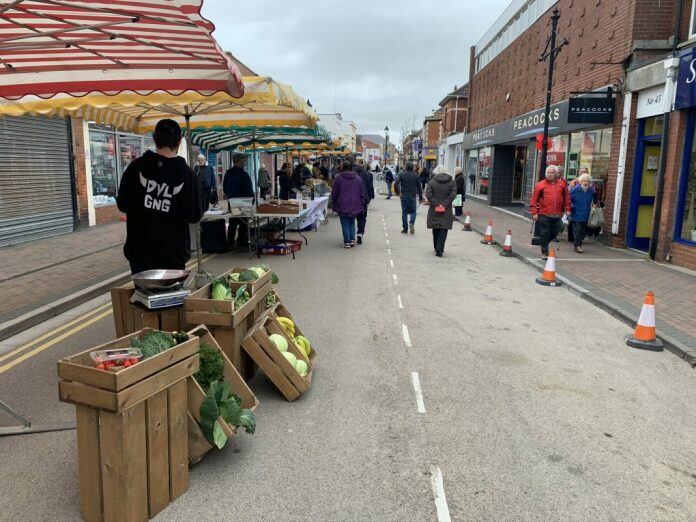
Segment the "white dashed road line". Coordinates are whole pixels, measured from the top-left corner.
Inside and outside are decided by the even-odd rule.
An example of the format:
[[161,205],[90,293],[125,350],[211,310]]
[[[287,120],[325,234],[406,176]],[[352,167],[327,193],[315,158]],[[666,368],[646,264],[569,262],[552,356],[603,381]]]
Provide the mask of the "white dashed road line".
[[390,259],[390,265],[393,270],[394,267],[394,263],[393,259]]
[[397,295],[398,308],[401,309],[403,309],[404,308],[401,297],[400,295]]
[[389,241],[387,238],[386,243],[388,247],[389,245]]
[[437,512],[437,518],[438,522],[451,522],[451,519],[446,499],[443,482],[442,473],[438,466],[431,466],[431,482],[434,499]]
[[412,372],[412,383],[414,390],[416,399],[417,409],[419,413],[426,413],[422,392],[419,379],[419,376],[417,372]]
[[389,249],[387,249],[387,252],[390,257],[392,254],[391,250]]
[[397,275],[396,274],[392,274],[394,284],[397,285],[398,283]]
[[410,348],[412,346],[408,330],[408,327],[404,324],[402,324],[402,330],[404,341],[406,346]]

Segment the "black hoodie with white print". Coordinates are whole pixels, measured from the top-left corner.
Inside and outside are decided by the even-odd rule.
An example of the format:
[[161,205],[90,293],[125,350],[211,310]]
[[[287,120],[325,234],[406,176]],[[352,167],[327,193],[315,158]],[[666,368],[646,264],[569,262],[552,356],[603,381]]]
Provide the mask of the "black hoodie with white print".
[[200,184],[193,171],[181,157],[168,158],[148,150],[144,155],[130,163],[122,177],[117,200],[118,208],[127,215],[127,237],[123,252],[134,272],[153,269],[183,269],[190,256],[190,243],[189,224],[200,221],[204,211],[201,205]]

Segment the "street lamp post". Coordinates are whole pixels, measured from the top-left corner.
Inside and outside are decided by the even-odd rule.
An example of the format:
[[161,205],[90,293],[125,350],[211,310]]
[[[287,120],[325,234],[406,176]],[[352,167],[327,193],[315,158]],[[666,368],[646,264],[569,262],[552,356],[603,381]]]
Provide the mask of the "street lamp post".
[[385,126],[384,133],[385,131],[385,147],[384,162],[384,166],[388,165],[387,164],[388,156],[389,136],[389,130],[388,126]]

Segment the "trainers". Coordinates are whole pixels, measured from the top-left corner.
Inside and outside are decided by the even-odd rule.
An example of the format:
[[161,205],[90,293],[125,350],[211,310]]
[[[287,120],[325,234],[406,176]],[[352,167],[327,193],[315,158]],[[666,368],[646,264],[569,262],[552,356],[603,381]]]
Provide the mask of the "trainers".
[[406,229],[404,229],[400,231],[402,232],[400,233],[404,234],[408,234],[408,230]]
[[542,254],[542,257],[541,255],[542,260],[547,260],[548,258],[548,254],[544,254],[546,253]]
[[349,245],[351,248],[355,246],[356,242],[357,241],[353,240],[349,243]]
[[344,249],[350,249],[351,247],[350,243],[344,243],[343,246]]
[[358,235],[357,238],[357,244],[360,245],[364,242],[363,241],[362,235]]
[[412,223],[410,223],[409,226],[409,230],[410,234],[414,234],[415,232],[414,224]]

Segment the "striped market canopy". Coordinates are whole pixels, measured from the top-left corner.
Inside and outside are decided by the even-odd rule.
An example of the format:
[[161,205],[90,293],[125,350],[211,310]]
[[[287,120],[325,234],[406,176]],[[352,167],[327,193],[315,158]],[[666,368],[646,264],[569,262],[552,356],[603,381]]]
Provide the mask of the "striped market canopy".
[[203,0],[115,0],[103,1],[81,0],[0,0],[0,101],[24,103],[97,94],[111,96],[126,92],[142,95],[166,93],[177,96],[191,91],[204,96],[223,92],[228,96],[239,97],[245,92],[239,70],[220,48],[212,36],[214,25],[200,15]]
[[318,125],[312,129],[304,127],[245,127],[233,128],[226,131],[194,131],[192,135],[192,143],[207,149],[220,150],[233,150],[242,147],[249,147],[253,144],[266,148],[292,146],[303,144],[314,145],[327,144],[331,143],[331,134],[323,127]]

